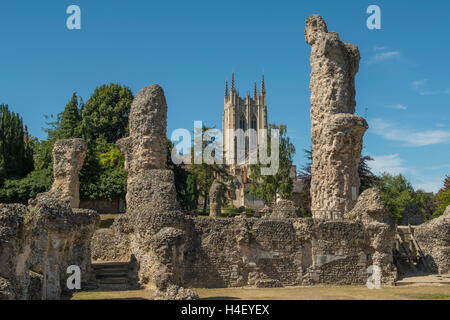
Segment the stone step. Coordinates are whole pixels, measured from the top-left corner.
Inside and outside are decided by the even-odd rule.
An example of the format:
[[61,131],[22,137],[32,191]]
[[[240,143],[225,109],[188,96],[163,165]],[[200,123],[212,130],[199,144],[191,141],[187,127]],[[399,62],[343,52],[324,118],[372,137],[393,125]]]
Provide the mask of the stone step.
[[124,272],[128,272],[129,270],[129,268],[119,267],[116,267],[112,268],[95,268],[94,271],[96,273],[105,273]]
[[100,284],[128,284],[129,281],[127,277],[106,277],[108,278],[103,278],[97,279],[97,282]]
[[100,262],[92,263],[92,267],[95,275],[96,281],[98,285],[101,290],[109,290],[113,291],[118,290],[128,290],[130,287],[129,279],[130,263],[128,262],[114,262]]
[[113,273],[96,273],[96,279],[114,278],[122,277],[123,278],[128,278],[128,273],[124,272],[115,272]]
[[106,274],[123,273],[128,274],[129,270],[127,269],[119,268],[115,268],[113,269],[100,269],[94,270],[94,273],[97,274]]
[[129,262],[103,262],[101,263],[92,263],[92,267],[94,270],[103,269],[116,269],[114,268],[121,269],[128,269],[129,267]]

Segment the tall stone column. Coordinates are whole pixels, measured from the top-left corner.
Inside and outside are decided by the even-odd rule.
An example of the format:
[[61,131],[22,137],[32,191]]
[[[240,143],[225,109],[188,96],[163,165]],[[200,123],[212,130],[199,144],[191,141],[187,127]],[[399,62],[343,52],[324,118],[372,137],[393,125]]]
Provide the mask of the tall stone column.
[[311,120],[311,137],[313,149],[313,161],[311,170],[312,178],[311,184],[312,212],[314,218],[327,219],[343,219],[344,213],[351,210],[356,203],[360,182],[358,172],[358,166],[361,154],[363,136],[368,127],[367,122],[361,117],[354,115],[356,103],[355,98],[355,76],[358,71],[360,57],[358,48],[354,45],[342,42],[336,32],[328,32],[326,24],[319,15],[311,15],[306,21],[305,37],[307,42],[311,47],[310,63],[311,67],[310,84],[311,96],[310,100],[311,106],[310,114]]
[[210,188],[209,194],[210,204],[210,217],[217,217],[221,216],[221,211],[223,203],[224,193],[225,192],[224,187],[221,182],[219,182],[216,178],[212,184]]
[[79,195],[79,173],[83,165],[86,154],[87,147],[86,143],[83,139],[76,138],[72,139],[56,140],[52,153],[53,155],[53,172],[54,180],[51,189],[49,193],[55,196],[55,198],[69,201],[72,208],[78,208],[80,200]]
[[162,210],[175,209],[177,205],[173,171],[165,170],[167,158],[166,126],[167,120],[167,105],[163,90],[159,85],[150,85],[139,91],[132,103],[129,119],[130,136],[117,141],[117,145],[124,155],[125,159],[125,168],[128,174],[126,199],[127,205],[127,210],[134,210],[140,207],[151,205]]

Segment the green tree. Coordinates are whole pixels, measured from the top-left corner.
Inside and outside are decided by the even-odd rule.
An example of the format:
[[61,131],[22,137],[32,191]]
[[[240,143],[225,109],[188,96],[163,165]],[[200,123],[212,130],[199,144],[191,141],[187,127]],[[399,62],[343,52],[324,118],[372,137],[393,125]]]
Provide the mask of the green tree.
[[450,204],[450,176],[446,175],[443,188],[440,189],[436,196],[435,203],[437,208],[436,209],[433,214],[433,217],[437,217],[443,214],[445,210]]
[[29,198],[34,198],[38,194],[49,190],[52,184],[52,172],[51,168],[44,168],[46,169],[35,170],[30,173],[24,178],[13,179],[9,179],[5,180],[4,186],[0,190],[0,203],[18,203],[27,204]]
[[411,183],[401,174],[397,175],[393,175],[385,172],[377,180],[374,186],[379,189],[387,209],[391,216],[395,219],[397,223],[400,222],[404,210],[408,204],[416,204],[420,209],[425,218],[425,209],[424,209],[426,201],[425,193],[421,190],[415,191]]
[[[202,211],[203,215],[207,215],[207,205],[209,197],[209,191],[214,180],[219,179],[224,182],[228,181],[231,177],[225,165],[218,164],[216,163],[212,164],[208,164],[204,161],[200,164],[194,164],[194,151],[192,151],[191,157],[193,163],[189,172],[195,176],[190,179],[195,179],[196,181],[198,196],[193,196],[194,198],[201,196],[203,200],[203,206]],[[205,148],[214,142],[213,137],[209,136],[208,130],[216,128],[212,127],[203,126],[198,132],[195,132],[194,136],[201,135],[203,138],[201,144],[201,150],[205,150]],[[194,146],[199,143],[194,138]],[[229,191],[225,184],[225,191]],[[210,156],[214,157],[217,155],[213,154]],[[195,146],[193,150],[198,149]]]
[[56,139],[62,139],[77,138],[81,137],[80,127],[81,123],[81,119],[78,100],[79,100],[78,96],[73,92],[72,98],[66,106],[63,112],[58,115],[58,119],[59,123],[56,132]]
[[24,139],[25,136],[22,118],[17,114],[10,111],[7,105],[0,104],[0,187],[6,178],[17,178],[22,177],[29,173],[33,168],[33,152],[31,146],[28,144],[27,139]]
[[449,207],[450,205],[450,190],[445,190],[447,191],[439,192],[436,197],[436,201],[438,205],[433,215],[433,217],[437,217],[443,214],[448,205]]
[[197,189],[197,182],[195,174],[189,173],[188,172],[188,176],[187,176],[185,189],[186,191],[184,199],[185,199],[184,204],[185,202],[185,208],[189,211],[197,209],[198,203],[198,199],[199,193]]
[[[267,204],[271,204],[275,202],[278,193],[283,199],[290,199],[292,196],[293,181],[290,177],[290,173],[295,153],[295,148],[289,137],[287,135],[287,125],[282,125],[270,124],[269,127],[267,140],[268,142],[268,148],[270,148],[272,136],[272,130],[276,129],[279,130],[279,167],[277,173],[274,175],[261,175],[261,169],[263,166],[261,163],[250,165],[251,174],[250,175],[251,185],[249,193],[263,200]],[[268,150],[269,156],[272,150]]]
[[103,85],[95,89],[91,97],[81,109],[81,128],[82,136],[88,143],[102,137],[109,143],[114,143],[119,139],[126,136],[128,132],[128,118],[132,102],[134,98],[132,91],[128,87],[117,84],[111,84],[107,85]]
[[110,199],[108,200],[119,199],[123,199],[126,194],[127,173],[124,168],[124,156],[113,143],[109,143],[104,139],[100,138],[93,142],[89,143],[86,158],[82,169],[80,173],[80,198],[85,200]]
[[167,138],[167,155],[166,168],[174,172],[174,181],[177,195],[177,199],[181,207],[186,211],[193,210],[197,208],[197,204],[198,194],[196,186],[192,187],[192,182],[196,181],[194,175],[186,170],[182,164],[174,164],[172,160],[171,154],[174,147],[174,144]]
[[117,199],[124,198],[126,193],[126,184],[127,176],[124,166],[124,157],[115,145],[115,142],[128,134],[128,119],[132,101],[134,97],[131,91],[128,87],[117,84],[110,84],[98,87],[86,103],[81,105],[81,122],[79,126],[80,136],[86,140],[88,144],[88,148],[86,158],[82,169],[80,173],[80,199]]
[[358,168],[358,172],[360,179],[360,185],[359,192],[360,194],[367,189],[368,189],[374,186],[378,179],[378,177],[374,174],[372,172],[370,166],[366,162],[371,161],[375,160],[371,157],[367,155],[363,156],[361,156]]

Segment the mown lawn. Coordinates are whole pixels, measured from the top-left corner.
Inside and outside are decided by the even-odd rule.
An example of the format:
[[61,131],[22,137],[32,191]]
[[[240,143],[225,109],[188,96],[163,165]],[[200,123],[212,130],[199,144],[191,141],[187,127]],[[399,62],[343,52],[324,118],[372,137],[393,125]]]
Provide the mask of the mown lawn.
[[[393,287],[370,290],[364,286],[341,286],[337,287],[317,286],[312,287],[265,288],[230,288],[210,289],[200,288],[196,289],[201,299],[234,300],[338,300],[408,300],[412,299],[417,300],[450,300],[450,286],[415,286]],[[152,291],[148,290],[133,290],[129,291],[92,291],[75,293],[72,299],[76,300],[105,299],[151,299],[152,295]]]

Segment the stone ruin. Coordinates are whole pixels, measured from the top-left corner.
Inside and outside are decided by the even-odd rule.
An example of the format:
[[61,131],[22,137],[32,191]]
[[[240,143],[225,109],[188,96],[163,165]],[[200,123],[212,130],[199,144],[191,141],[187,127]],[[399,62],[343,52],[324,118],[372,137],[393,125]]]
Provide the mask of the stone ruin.
[[[233,287],[242,286],[271,287],[324,284],[333,285],[365,285],[368,277],[367,269],[374,264],[381,269],[381,282],[385,285],[394,285],[397,275],[392,253],[394,245],[395,229],[377,189],[366,190],[355,200],[353,188],[359,188],[357,169],[366,123],[364,119],[354,115],[354,77],[358,69],[359,55],[356,47],[341,42],[336,33],[327,32],[325,22],[318,16],[310,16],[306,23],[306,39],[312,47],[311,112],[313,148],[313,192],[313,218],[297,218],[294,205],[288,201],[280,201],[263,219],[242,217],[238,219],[189,217],[177,205],[173,172],[165,169],[167,105],[162,88],[156,85],[143,88],[136,96],[130,111],[130,136],[116,143],[125,156],[125,166],[128,173],[127,198],[128,212],[115,219],[111,229],[94,231],[99,217],[93,211],[70,208],[76,205],[75,188],[64,189],[58,180],[52,191],[38,196],[28,207],[20,205],[0,205],[0,260],[8,262],[0,264],[0,299],[56,299],[62,296],[65,268],[72,263],[81,266],[85,284],[91,279],[90,261],[131,261],[136,272],[135,285],[155,289],[155,299],[197,299],[198,295],[187,287]],[[438,272],[449,272],[450,212],[448,207],[444,216],[416,227],[417,238],[426,253],[434,259]],[[54,148],[65,147],[54,152],[57,172],[73,186],[83,158],[76,153],[74,162],[65,156],[73,151],[70,146],[80,145],[73,142],[58,142]],[[213,190],[212,209],[217,215],[220,211],[221,197],[218,182]]]
[[125,157],[125,168],[128,174],[127,183],[127,193],[126,197],[127,209],[131,211],[135,210],[150,203],[155,203],[159,200],[165,200],[161,205],[165,210],[177,210],[174,185],[173,184],[173,173],[169,170],[165,170],[167,155],[166,135],[167,111],[167,107],[165,97],[161,87],[154,85],[142,89],[136,96],[132,104],[129,117],[129,137],[124,138],[117,141],[117,145]]
[[76,265],[80,267],[83,285],[93,280],[91,272],[91,239],[99,222],[99,216],[95,211],[84,209],[76,209],[79,200],[78,187],[78,173],[82,166],[86,149],[86,143],[80,139],[57,140],[53,149],[54,163],[54,181],[50,191],[39,195],[34,199],[30,200],[28,206],[17,204],[0,204],[0,299],[58,299],[69,293],[66,286],[67,272],[67,266]]
[[78,208],[80,203],[79,194],[79,179],[78,174],[82,167],[86,154],[87,146],[85,141],[79,138],[56,141],[52,152],[53,156],[53,172],[54,180],[51,189],[47,194],[60,199],[69,201],[71,208]]
[[311,196],[312,200],[311,209],[313,217],[323,219],[342,219],[344,214],[352,209],[356,202],[358,192],[360,185],[358,170],[362,146],[362,138],[368,126],[363,118],[355,115],[355,76],[358,71],[360,57],[358,48],[354,45],[342,42],[336,32],[328,32],[326,24],[319,15],[312,15],[306,21],[305,37],[307,42],[311,47],[311,69],[310,86],[312,155],[313,159],[311,171]]
[[450,206],[448,206],[442,216],[422,224],[414,228],[414,235],[421,248],[424,253],[429,264],[432,272],[436,272],[439,274],[446,274],[450,273]]
[[215,179],[212,184],[209,192],[210,208],[210,212],[209,216],[212,217],[220,217],[222,212],[222,207],[225,195],[225,188],[222,182],[221,182],[217,179]]
[[[129,240],[130,252],[136,259],[139,266],[138,279],[140,286],[151,285],[155,289],[157,298],[191,299],[199,297],[193,291],[179,286],[180,282],[177,266],[183,263],[183,250],[188,242],[182,223],[184,216],[177,203],[173,171],[165,169],[167,153],[166,138],[167,107],[163,89],[155,84],[144,88],[137,94],[132,104],[129,118],[130,136],[117,142],[118,146],[125,156],[125,167],[128,174],[126,199],[129,212],[128,219],[121,219],[120,223],[129,225],[133,233]],[[175,252],[179,253],[175,256],[179,261],[172,261]]]
[[[98,261],[125,261],[135,257],[138,273],[137,284],[155,289],[157,298],[174,299],[188,298],[195,299],[198,295],[185,287],[224,287],[241,286],[274,287],[290,285],[337,284],[365,284],[367,279],[367,268],[373,264],[380,265],[383,284],[392,285],[396,279],[396,271],[392,259],[392,249],[394,242],[394,228],[376,190],[368,190],[355,202],[347,191],[352,186],[360,187],[355,175],[360,155],[363,134],[367,127],[364,119],[345,112],[354,111],[354,103],[347,111],[340,107],[335,113],[332,104],[326,97],[328,109],[321,113],[321,105],[313,100],[312,114],[315,138],[324,138],[326,143],[316,146],[316,173],[324,166],[328,167],[322,173],[322,178],[331,183],[330,188],[323,189],[316,184],[316,209],[321,202],[325,210],[339,210],[340,214],[324,220],[319,209],[313,218],[298,218],[294,204],[290,201],[280,201],[264,219],[242,217],[238,219],[213,218],[220,213],[222,194],[219,180],[214,182],[211,192],[211,218],[199,218],[187,216],[180,211],[176,202],[172,172],[164,169],[163,163],[166,153],[155,163],[147,155],[155,154],[155,150],[161,150],[161,146],[154,143],[164,140],[167,108],[162,89],[155,85],[140,90],[133,103],[130,118],[130,137],[119,141],[118,145],[125,155],[126,168],[129,173],[127,201],[132,205],[128,214],[117,219],[108,233],[98,232],[93,237],[93,260]],[[320,117],[332,124],[320,127]],[[340,152],[338,143],[351,143]],[[345,96],[344,88],[340,88],[337,97]],[[322,20],[315,17],[308,19],[307,35],[312,19]],[[317,75],[323,73],[321,69],[314,68]],[[348,213],[348,219],[344,219],[344,212]],[[324,202],[317,197],[325,197]],[[343,184],[349,187],[340,189]],[[340,42],[335,45],[345,46]],[[335,77],[328,74],[328,79]]]
[[297,218],[298,216],[297,212],[298,210],[295,204],[292,200],[279,200],[274,206],[271,214],[269,217],[272,219],[280,219]]

